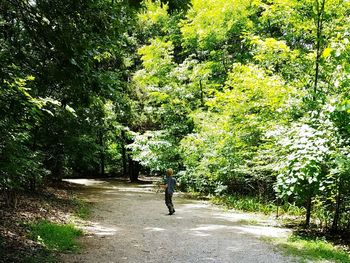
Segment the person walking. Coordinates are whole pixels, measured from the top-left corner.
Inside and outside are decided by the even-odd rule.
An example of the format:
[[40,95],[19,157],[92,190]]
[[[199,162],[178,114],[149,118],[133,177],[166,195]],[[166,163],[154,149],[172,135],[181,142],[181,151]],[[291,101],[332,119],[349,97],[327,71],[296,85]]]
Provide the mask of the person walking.
[[170,168],[166,170],[166,184],[162,186],[165,188],[165,203],[169,211],[169,215],[171,215],[175,213],[175,211],[174,206],[172,202],[172,198],[175,188],[176,184],[176,180],[177,179],[173,178],[173,170]]

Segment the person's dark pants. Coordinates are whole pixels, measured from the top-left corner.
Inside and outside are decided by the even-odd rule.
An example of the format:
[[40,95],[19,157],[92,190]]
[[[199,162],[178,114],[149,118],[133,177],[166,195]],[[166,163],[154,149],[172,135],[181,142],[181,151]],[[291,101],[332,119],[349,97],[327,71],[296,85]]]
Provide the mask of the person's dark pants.
[[165,203],[168,208],[169,212],[170,213],[174,213],[175,211],[172,201],[172,196],[173,196],[172,192],[171,194],[167,193],[167,191],[165,191]]

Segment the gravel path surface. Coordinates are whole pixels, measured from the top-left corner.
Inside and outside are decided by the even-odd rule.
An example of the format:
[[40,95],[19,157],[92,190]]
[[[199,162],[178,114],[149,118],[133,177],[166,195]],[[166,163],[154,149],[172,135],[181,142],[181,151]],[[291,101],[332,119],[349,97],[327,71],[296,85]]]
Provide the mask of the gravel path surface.
[[91,180],[79,179],[69,181],[85,185],[79,192],[80,197],[94,203],[93,214],[90,225],[85,228],[90,234],[86,235],[81,239],[84,249],[78,254],[68,254],[62,255],[62,262],[69,263],[87,262],[96,263],[141,263],[145,262],[154,263],[202,263],[213,262],[217,263],[262,262],[270,263],[297,262],[295,258],[285,257],[272,246],[262,241],[259,237],[266,236],[282,236],[288,234],[288,230],[260,225],[250,225],[249,221],[260,220],[256,215],[223,211],[219,208],[202,201],[187,200],[177,193],[173,198],[176,211],[175,215],[169,216],[163,200],[163,193],[155,193],[150,184],[134,185],[113,180]]

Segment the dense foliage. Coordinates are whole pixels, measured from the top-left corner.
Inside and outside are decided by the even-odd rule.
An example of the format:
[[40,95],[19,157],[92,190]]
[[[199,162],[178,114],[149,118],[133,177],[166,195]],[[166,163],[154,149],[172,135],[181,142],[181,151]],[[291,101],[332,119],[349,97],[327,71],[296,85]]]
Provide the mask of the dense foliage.
[[13,203],[16,191],[29,188],[35,190],[45,178],[58,179],[71,174],[91,175],[117,172],[121,166],[122,131],[130,112],[127,82],[131,65],[129,61],[132,46],[126,32],[132,25],[132,12],[126,3],[101,1],[27,1],[18,0],[10,1],[5,0],[0,3],[0,24],[1,58],[0,81],[1,85],[0,96],[1,127],[0,142],[0,188],[5,191],[9,203]]
[[347,212],[350,207],[348,178],[349,164],[349,105],[348,101],[349,81],[349,27],[350,23],[349,2],[333,0],[287,1],[213,1],[192,0],[190,7],[186,12],[168,13],[168,6],[158,2],[145,1],[145,9],[139,17],[139,22],[148,21],[147,29],[148,41],[138,50],[143,67],[135,73],[132,81],[143,97],[143,111],[153,125],[151,130],[139,135],[132,146],[134,156],[143,164],[155,170],[169,166],[177,168],[183,188],[208,194],[239,194],[256,196],[279,203],[292,202],[306,208],[306,224],[310,223],[312,206],[316,207],[314,215],[319,222],[334,229],[348,227],[350,218]]
[[157,1],[145,0],[141,3],[132,1],[38,1],[8,0],[0,4],[1,62],[0,125],[2,131],[0,135],[0,186],[10,198],[13,190],[31,188],[46,178],[61,178],[72,174],[91,175],[121,172],[129,172],[136,179],[141,166],[152,172],[162,172],[170,166],[177,172],[182,189],[216,195],[245,195],[280,204],[293,203],[306,209],[306,225],[311,221],[333,229],[350,229],[350,187],[349,181],[350,163],[350,96],[350,2],[345,0],[225,0]]

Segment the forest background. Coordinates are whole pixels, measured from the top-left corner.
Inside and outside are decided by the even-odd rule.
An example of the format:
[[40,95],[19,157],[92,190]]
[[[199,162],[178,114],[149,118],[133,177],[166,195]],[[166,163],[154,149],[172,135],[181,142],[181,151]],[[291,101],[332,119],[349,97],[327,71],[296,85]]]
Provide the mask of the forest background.
[[218,0],[146,1],[89,0],[85,1],[5,0],[0,3],[0,188],[9,206],[16,206],[17,194],[22,191],[35,191],[47,182],[73,176],[103,176],[129,175],[132,181],[136,181],[139,173],[162,174],[168,166],[174,169],[182,190],[234,200],[247,197],[286,208],[295,207],[304,213],[306,227],[312,223],[334,232],[350,230],[350,96],[350,0]]

